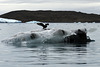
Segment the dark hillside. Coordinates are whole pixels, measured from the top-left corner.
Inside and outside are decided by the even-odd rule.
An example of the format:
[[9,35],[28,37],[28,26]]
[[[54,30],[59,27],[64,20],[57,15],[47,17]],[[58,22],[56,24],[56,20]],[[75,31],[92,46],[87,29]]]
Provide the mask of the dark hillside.
[[46,22],[100,22],[100,15],[92,14],[83,13],[79,12],[71,11],[33,11],[21,10],[19,11],[14,11],[1,15],[0,16],[0,17],[5,18],[13,19],[20,20],[23,22],[32,21],[32,20]]

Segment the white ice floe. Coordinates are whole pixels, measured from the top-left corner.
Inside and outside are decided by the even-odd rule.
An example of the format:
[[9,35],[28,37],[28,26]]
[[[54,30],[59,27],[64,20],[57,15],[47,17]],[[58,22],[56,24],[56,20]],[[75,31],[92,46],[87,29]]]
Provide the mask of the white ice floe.
[[12,19],[0,18],[0,23],[21,23],[21,21],[13,19]]
[[27,32],[19,33],[13,36],[2,41],[2,42],[11,43],[19,43],[23,42],[32,43],[56,43],[63,42],[64,37],[69,34],[68,33],[67,31],[64,31],[60,29],[56,30],[58,29],[52,29],[50,30],[43,30],[33,31]]
[[[19,33],[13,36],[2,41],[2,42],[9,43],[23,43],[21,42],[30,43],[63,43],[64,42],[64,38],[73,34],[75,34],[75,31],[67,31],[60,29],[49,29],[51,30],[47,29],[49,30],[39,30],[35,31],[25,32]],[[85,32],[84,28],[83,31]]]
[[28,21],[30,22],[25,22],[28,23],[42,23],[38,21]]

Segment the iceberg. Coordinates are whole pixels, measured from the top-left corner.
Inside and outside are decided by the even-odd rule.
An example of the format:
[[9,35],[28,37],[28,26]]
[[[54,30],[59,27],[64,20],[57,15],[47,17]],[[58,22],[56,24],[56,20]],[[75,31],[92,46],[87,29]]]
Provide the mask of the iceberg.
[[2,42],[9,43],[24,43],[22,42],[29,43],[85,43],[93,41],[93,40],[90,39],[88,35],[87,37],[87,33],[86,29],[80,29],[73,31],[67,31],[60,29],[50,29],[46,30],[39,30],[35,31],[37,30],[33,31],[19,33],[11,37],[4,40],[2,40]]
[[30,22],[25,22],[28,23],[42,23],[38,21],[28,21]]
[[51,30],[39,30],[35,31],[25,32],[19,33],[13,36],[2,41],[2,42],[9,43],[19,43],[23,42],[32,43],[58,43],[62,42],[65,35],[66,34],[67,36],[67,32],[66,31],[64,35],[62,31],[63,30],[58,29],[60,30],[53,29],[49,29]]
[[22,23],[22,22],[18,20],[12,19],[0,18],[0,23]]

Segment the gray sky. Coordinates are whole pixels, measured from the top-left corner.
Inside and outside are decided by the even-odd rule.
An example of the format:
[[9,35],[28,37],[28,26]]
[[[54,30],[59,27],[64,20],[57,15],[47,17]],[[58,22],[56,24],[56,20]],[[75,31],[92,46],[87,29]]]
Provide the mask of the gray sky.
[[100,14],[100,0],[0,0],[0,14],[1,14],[12,11],[19,10],[60,10],[75,11],[79,11],[89,13],[93,13]]

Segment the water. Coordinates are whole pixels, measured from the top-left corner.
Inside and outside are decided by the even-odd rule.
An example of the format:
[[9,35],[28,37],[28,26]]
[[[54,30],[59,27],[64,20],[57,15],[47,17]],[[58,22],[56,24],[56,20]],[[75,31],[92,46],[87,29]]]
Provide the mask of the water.
[[100,24],[98,23],[61,23],[51,23],[49,26],[49,28],[53,28],[57,29],[57,28],[61,29],[70,30],[74,30],[80,28],[86,28],[88,30],[88,34],[90,37],[90,38],[95,40],[95,42],[93,42],[83,45],[85,46],[78,47],[80,46],[75,46],[75,44],[55,43],[57,44],[42,44],[44,43],[38,44],[27,44],[32,46],[26,46],[26,44],[7,44],[1,42],[1,41],[14,35],[20,32],[24,32],[29,31],[41,29],[41,27],[36,25],[37,24],[28,24],[22,23],[24,24],[18,23],[9,24],[5,23],[1,23],[0,26],[0,67],[56,67],[54,66],[61,67],[93,67],[99,67],[100,65],[100,36],[99,38],[100,30]]

